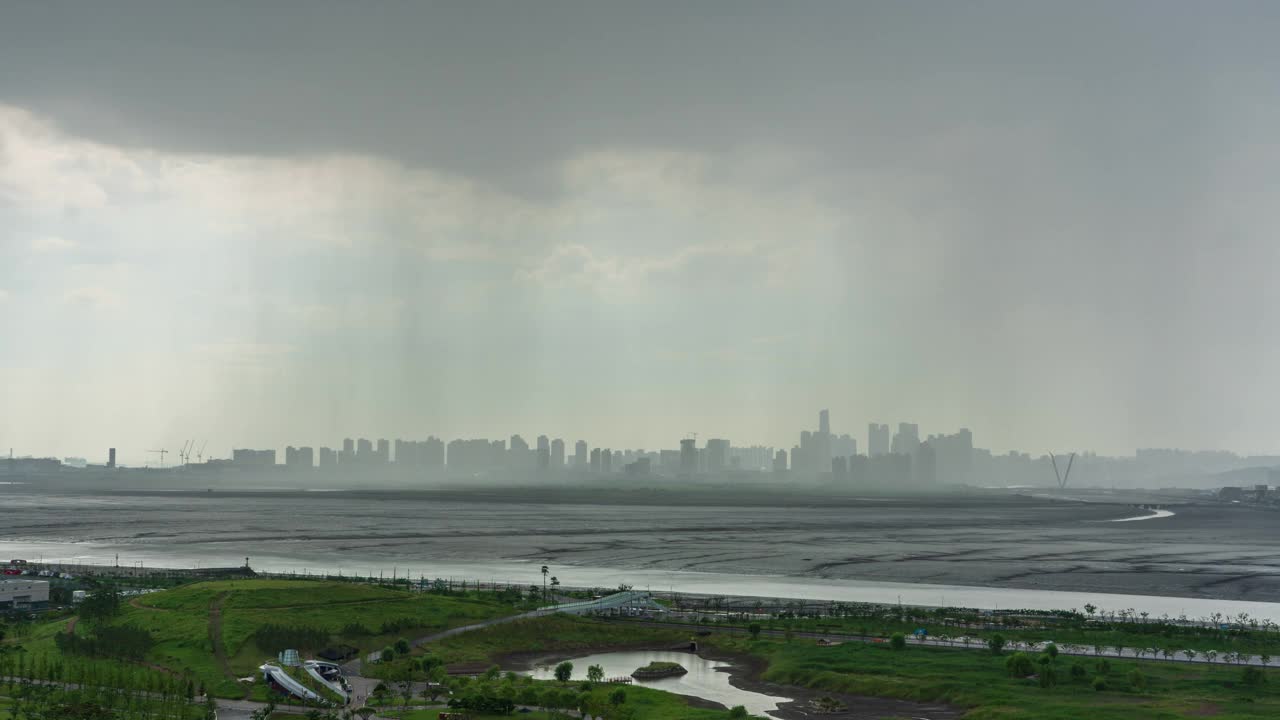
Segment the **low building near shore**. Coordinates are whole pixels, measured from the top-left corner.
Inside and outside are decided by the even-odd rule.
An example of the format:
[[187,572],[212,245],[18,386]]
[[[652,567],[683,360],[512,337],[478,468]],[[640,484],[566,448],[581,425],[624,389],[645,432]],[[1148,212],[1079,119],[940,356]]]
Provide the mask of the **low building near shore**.
[[22,577],[0,579],[0,612],[24,610],[43,610],[48,606],[50,594],[48,581],[29,579]]

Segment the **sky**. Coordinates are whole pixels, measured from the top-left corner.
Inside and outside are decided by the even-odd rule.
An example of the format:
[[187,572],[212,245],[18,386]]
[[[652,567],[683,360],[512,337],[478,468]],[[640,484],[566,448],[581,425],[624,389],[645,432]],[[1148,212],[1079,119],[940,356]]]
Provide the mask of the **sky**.
[[125,462],[200,437],[220,456],[234,447],[335,446],[345,437],[557,437],[617,448],[673,448],[687,434],[788,447],[830,407],[833,429],[865,440],[867,422],[915,421],[925,434],[969,427],[982,448],[1127,453],[1140,446],[1280,453],[1280,282],[1280,92],[1280,5],[1262,2],[773,2],[143,3],[5,3],[0,31],[0,445],[19,454],[101,457],[114,445]]

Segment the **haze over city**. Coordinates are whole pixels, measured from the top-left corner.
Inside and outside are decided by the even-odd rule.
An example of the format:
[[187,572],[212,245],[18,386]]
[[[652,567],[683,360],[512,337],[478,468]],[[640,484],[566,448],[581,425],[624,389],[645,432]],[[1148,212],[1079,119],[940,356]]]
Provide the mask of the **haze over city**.
[[850,0],[647,2],[552,0],[0,2],[0,715],[45,720],[894,720],[1276,720],[1280,711],[1280,394],[1280,3],[1248,0]]
[[848,429],[906,419],[941,432],[969,426],[995,451],[1073,449],[1125,455],[1142,446],[1277,453],[1276,307],[1276,127],[1277,9],[1265,3],[1049,4],[817,3],[804,13],[770,3],[622,8],[570,3],[381,6],[376,9],[284,3],[254,9],[130,2],[101,5],[26,3],[6,7],[0,29],[0,379],[4,397],[0,441],[25,455],[84,455],[102,448],[174,448],[193,435],[222,447],[273,446],[365,433],[377,437],[558,435],[613,447],[668,447],[688,432],[786,448],[816,408],[831,407]]

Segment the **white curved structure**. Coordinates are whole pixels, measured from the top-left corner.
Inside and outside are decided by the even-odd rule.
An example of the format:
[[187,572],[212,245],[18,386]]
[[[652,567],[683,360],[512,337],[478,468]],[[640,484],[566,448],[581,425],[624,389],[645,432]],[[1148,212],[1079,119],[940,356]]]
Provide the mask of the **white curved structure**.
[[315,680],[342,698],[344,705],[349,699],[347,691],[340,683],[329,680],[322,673],[326,671],[340,674],[340,667],[334,663],[312,660],[303,661],[302,668]]
[[321,703],[328,703],[319,694],[304,686],[279,666],[272,663],[265,663],[259,668],[263,675],[264,680],[272,683],[294,696],[309,701]]

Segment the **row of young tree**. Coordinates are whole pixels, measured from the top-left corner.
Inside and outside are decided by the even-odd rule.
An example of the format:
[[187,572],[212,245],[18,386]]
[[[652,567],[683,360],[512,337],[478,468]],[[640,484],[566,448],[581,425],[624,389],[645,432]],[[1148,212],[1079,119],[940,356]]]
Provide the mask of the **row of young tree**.
[[201,705],[179,698],[149,695],[127,696],[104,694],[89,688],[68,688],[50,684],[23,681],[9,691],[8,720],[216,720],[216,709],[211,702]]
[[60,652],[67,655],[82,655],[92,657],[141,660],[155,644],[155,640],[148,631],[131,625],[117,626],[101,626],[94,627],[87,635],[79,635],[73,632],[58,633],[54,636],[55,644]]

